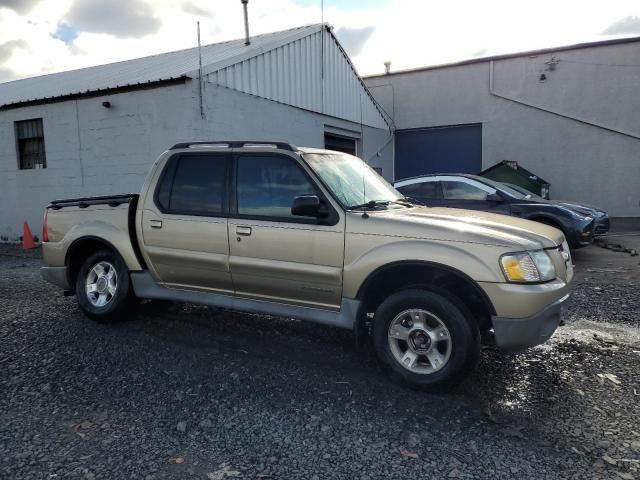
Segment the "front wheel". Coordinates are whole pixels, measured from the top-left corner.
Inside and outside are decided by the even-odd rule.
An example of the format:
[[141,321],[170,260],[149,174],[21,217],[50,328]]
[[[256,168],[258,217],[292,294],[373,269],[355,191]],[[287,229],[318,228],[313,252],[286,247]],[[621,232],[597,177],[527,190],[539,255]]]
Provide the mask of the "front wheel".
[[76,280],[76,298],[81,309],[89,317],[100,322],[111,322],[122,319],[132,313],[134,296],[132,289],[128,268],[120,256],[114,252],[103,250],[94,253],[87,258],[80,268]]
[[480,338],[478,329],[473,319],[469,318],[465,308],[458,306],[445,296],[429,290],[413,289],[395,293],[382,302],[375,313],[373,329],[373,342],[375,351],[382,368],[393,380],[421,390],[436,391],[444,391],[457,383],[472,369],[479,354]]

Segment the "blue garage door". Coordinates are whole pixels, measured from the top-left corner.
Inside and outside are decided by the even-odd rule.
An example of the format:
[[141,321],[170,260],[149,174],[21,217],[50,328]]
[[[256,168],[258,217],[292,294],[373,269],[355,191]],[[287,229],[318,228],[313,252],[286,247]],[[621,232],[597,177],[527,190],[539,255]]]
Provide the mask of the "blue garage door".
[[395,180],[432,173],[479,173],[482,169],[482,124],[467,125],[396,131],[395,146]]

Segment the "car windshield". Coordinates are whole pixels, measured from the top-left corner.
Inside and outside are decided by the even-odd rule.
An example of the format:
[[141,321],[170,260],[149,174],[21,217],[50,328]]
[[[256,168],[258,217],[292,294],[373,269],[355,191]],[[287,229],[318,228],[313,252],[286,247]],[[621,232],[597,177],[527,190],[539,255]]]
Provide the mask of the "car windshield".
[[486,178],[482,177],[480,181],[485,184],[492,187],[513,198],[522,200],[531,198],[532,193],[528,192],[526,194],[521,191],[517,190],[513,188],[507,184],[499,182]]
[[[396,190],[383,178],[359,158],[345,153],[332,152],[330,153],[308,153],[303,155],[308,164],[342,204],[347,209],[366,204],[372,201],[372,205],[378,203],[382,206],[388,206],[392,202],[405,197]],[[403,205],[392,204],[400,209]]]
[[538,199],[542,199],[542,197],[531,192],[520,186],[508,183],[507,183],[503,185],[505,185],[517,191],[522,193],[525,197],[527,199],[532,199],[530,198]]

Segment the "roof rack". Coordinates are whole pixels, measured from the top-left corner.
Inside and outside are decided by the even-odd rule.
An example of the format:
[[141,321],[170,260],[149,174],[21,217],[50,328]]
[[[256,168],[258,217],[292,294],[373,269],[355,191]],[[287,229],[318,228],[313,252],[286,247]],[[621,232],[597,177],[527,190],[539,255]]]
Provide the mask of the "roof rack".
[[268,147],[295,152],[297,151],[296,146],[288,143],[282,142],[258,141],[200,141],[198,142],[185,142],[176,144],[170,148],[170,150],[179,149],[190,148],[194,146],[205,146],[210,145],[231,148],[256,147]]

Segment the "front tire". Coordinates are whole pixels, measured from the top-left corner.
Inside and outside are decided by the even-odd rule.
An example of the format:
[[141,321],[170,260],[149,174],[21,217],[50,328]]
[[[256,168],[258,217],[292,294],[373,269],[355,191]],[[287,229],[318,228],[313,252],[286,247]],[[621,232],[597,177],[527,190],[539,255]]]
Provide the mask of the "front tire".
[[90,255],[84,262],[80,268],[76,280],[76,297],[79,305],[84,314],[95,321],[107,323],[117,321],[125,318],[133,312],[134,296],[127,266],[119,255],[111,251],[101,250]]
[[464,307],[460,307],[443,295],[426,289],[412,289],[395,293],[382,302],[376,311],[373,329],[373,344],[377,357],[382,368],[392,380],[419,390],[438,392],[447,390],[460,381],[474,366],[479,354],[480,338],[478,327]]

